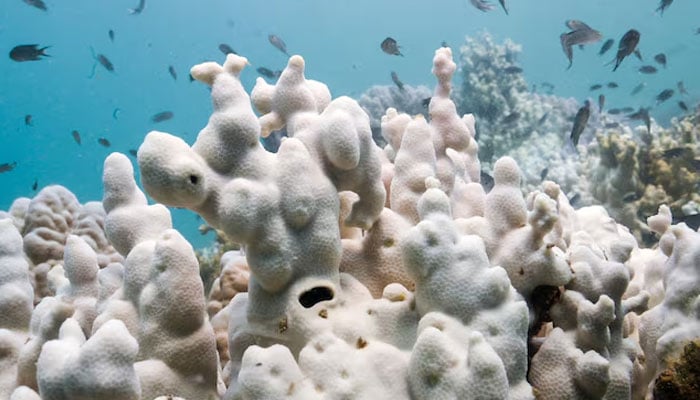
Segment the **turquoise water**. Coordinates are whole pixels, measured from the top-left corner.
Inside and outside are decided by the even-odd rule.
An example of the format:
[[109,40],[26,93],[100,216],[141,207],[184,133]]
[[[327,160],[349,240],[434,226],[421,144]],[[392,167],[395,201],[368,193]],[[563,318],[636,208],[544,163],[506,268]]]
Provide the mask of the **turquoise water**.
[[[20,0],[2,0],[0,11],[0,103],[0,163],[17,162],[15,170],[0,174],[0,209],[7,209],[15,197],[32,196],[35,179],[40,187],[57,182],[68,187],[84,202],[102,198],[101,173],[103,159],[111,152],[137,148],[148,131],[155,129],[173,133],[192,143],[210,115],[210,100],[205,85],[189,82],[188,71],[191,65],[207,60],[224,61],[218,45],[225,42],[254,65],[243,73],[243,82],[250,90],[257,75],[253,69],[262,66],[275,70],[283,68],[287,57],[268,43],[268,33],[283,37],[290,53],[303,55],[307,62],[306,77],[326,82],[334,96],[345,95],[357,96],[373,84],[391,85],[390,71],[396,71],[404,83],[434,85],[430,70],[433,52],[443,40],[455,48],[462,44],[465,36],[488,30],[498,43],[507,37],[524,46],[520,63],[530,84],[553,83],[555,94],[582,100],[598,96],[587,89],[593,84],[615,81],[619,89],[605,89],[608,107],[652,106],[656,95],[665,88],[676,89],[675,97],[651,111],[661,125],[680,113],[676,81],[683,80],[689,93],[683,100],[694,108],[700,92],[700,74],[696,73],[700,59],[700,35],[693,34],[700,26],[700,0],[676,0],[662,16],[655,12],[659,0],[506,0],[510,13],[507,17],[499,7],[488,13],[479,12],[465,0],[398,1],[361,0],[311,1],[147,0],[143,13],[129,16],[126,9],[136,7],[138,0],[99,1],[77,0],[66,2],[47,0],[47,13],[29,6]],[[618,39],[631,27],[641,31],[640,47],[645,63],[629,57],[616,72],[604,65],[613,58],[617,45],[601,58],[597,54],[602,42],[574,51],[574,65],[569,71],[558,37],[568,30],[563,23],[569,19],[580,19],[609,38]],[[14,62],[7,55],[15,45],[36,44],[49,47],[50,57],[38,62]],[[175,222],[198,247],[207,241],[194,230],[199,223],[190,212],[176,211]],[[405,57],[388,56],[378,46],[388,35],[397,40]],[[91,49],[110,58],[116,68],[113,74],[98,65],[91,77],[95,62]],[[152,115],[165,110],[174,112],[174,119],[156,124],[150,121]],[[636,71],[643,64],[656,65],[660,73],[645,76]],[[662,52],[668,56],[668,69],[655,64],[653,55]],[[638,96],[630,97],[630,90],[642,81],[648,85]],[[82,145],[77,145],[70,134],[74,130],[81,132]],[[110,149],[96,142],[101,136],[111,141]],[[175,81],[167,71],[171,64],[179,76]],[[32,115],[32,126],[25,125],[26,114]],[[115,33],[114,43],[107,35],[111,28]]]

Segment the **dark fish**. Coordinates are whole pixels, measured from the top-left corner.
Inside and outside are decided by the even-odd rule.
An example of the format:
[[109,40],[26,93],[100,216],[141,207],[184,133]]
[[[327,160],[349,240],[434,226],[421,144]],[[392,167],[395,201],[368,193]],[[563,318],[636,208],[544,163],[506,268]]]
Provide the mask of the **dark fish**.
[[625,33],[619,42],[617,54],[616,53],[615,65],[613,71],[617,70],[624,58],[635,52],[635,51],[640,39],[640,34],[637,30],[631,29]]
[[152,116],[151,119],[152,122],[157,123],[169,120],[173,118],[174,117],[174,113],[170,111],[163,111]]
[[113,30],[111,28],[108,32],[108,36],[109,36],[111,42],[114,42],[115,34]]
[[271,33],[268,37],[269,42],[276,48],[288,56],[291,57],[287,50],[285,42],[279,37]]
[[615,115],[620,114],[622,111],[618,108],[612,108],[607,111],[608,114]]
[[620,127],[620,123],[618,122],[609,122],[605,124],[604,127],[608,129],[616,128]]
[[[115,72],[115,68],[112,62],[103,54],[95,54],[94,50],[91,46],[90,48],[91,52],[95,61],[103,66],[107,71],[111,72]],[[94,64],[93,67],[92,73],[90,77],[94,76],[96,64]]]
[[431,97],[428,97],[421,100],[421,102],[422,106],[428,108],[431,100]]
[[628,203],[636,201],[640,199],[642,197],[635,192],[628,192],[622,197],[622,201],[626,203]]
[[560,35],[560,39],[561,45],[569,61],[569,65],[567,69],[571,68],[573,60],[573,50],[572,46],[577,45],[581,45],[594,43],[602,39],[602,33],[591,28],[586,24],[581,21],[575,20],[568,20],[565,25],[573,30],[571,31]]
[[580,201],[580,199],[581,197],[579,193],[575,193],[569,198],[569,202],[571,206],[577,206]]
[[573,125],[570,137],[574,145],[577,146],[580,136],[584,130],[587,124],[588,120],[590,116],[590,102],[586,99],[584,106],[579,109],[574,119],[574,125]]
[[499,2],[501,5],[506,15],[508,15],[509,14],[507,8],[505,4],[505,0],[499,0]]
[[168,68],[168,71],[171,76],[174,80],[177,80],[177,74],[175,69],[171,64]]
[[28,45],[19,45],[15,47],[10,51],[9,56],[12,60],[19,62],[30,61],[38,61],[42,59],[41,56],[50,57],[50,55],[46,54],[45,50],[51,46],[47,46],[40,48],[38,44],[30,44]]
[[657,72],[658,71],[657,68],[651,65],[644,65],[639,68],[638,71],[645,74],[653,74]]
[[32,115],[28,114],[26,116],[25,114],[24,121],[26,126],[33,126],[32,121]]
[[129,149],[128,151],[130,155],[134,156],[132,157],[137,157],[137,150],[135,149]]
[[395,85],[402,91],[404,90],[404,85],[400,80],[396,72],[395,71],[391,71],[391,78]]
[[517,112],[513,112],[503,118],[502,123],[506,124],[510,124],[515,122],[516,121],[520,118],[520,114]]
[[642,107],[636,112],[632,114],[627,115],[628,118],[634,120],[639,120],[644,121],[644,122],[650,134],[650,128],[651,122],[648,108],[644,108]]
[[548,167],[546,167],[541,171],[540,175],[541,181],[544,181],[548,174]]
[[441,43],[441,47],[445,48],[449,47],[446,41],[442,41]]
[[673,224],[685,223],[688,227],[696,231],[697,231],[700,226],[700,214],[694,214],[690,215],[686,215],[676,218],[675,216],[672,221]]
[[654,56],[654,60],[659,64],[666,68],[667,63],[667,59],[665,54],[663,53],[659,53]]
[[73,130],[72,133],[71,133],[74,140],[78,145],[81,145],[81,138],[80,134],[77,130]]
[[495,8],[494,7],[489,1],[485,0],[470,0],[470,2],[474,7],[483,12],[487,12],[492,10]]
[[44,11],[47,11],[47,7],[43,0],[23,0],[24,3]]
[[646,83],[640,83],[631,91],[630,95],[634,96],[635,95],[639,93],[646,87]]
[[15,161],[16,162],[6,163],[0,164],[0,173],[10,172],[11,171],[17,166],[17,162]]
[[258,67],[256,70],[259,74],[266,77],[270,79],[274,79],[278,78],[281,74],[281,71],[273,71],[267,68],[263,67]]
[[684,101],[680,101],[679,100],[678,105],[684,112],[688,112],[690,110]]
[[663,157],[667,159],[672,159],[679,158],[683,156],[688,153],[692,154],[692,150],[688,149],[684,147],[675,147],[677,148],[672,148],[664,151],[663,153]]
[[239,54],[233,50],[228,44],[223,43],[219,45],[218,48],[224,55],[233,54]]
[[396,40],[390,37],[388,37],[382,41],[380,45],[380,47],[384,53],[391,55],[394,55],[403,56],[399,49],[400,47],[398,45]]
[[679,93],[683,95],[687,95],[688,93],[684,86],[684,85],[683,81],[678,81],[677,83],[677,87],[679,91]]
[[658,13],[659,11],[662,16],[666,8],[668,8],[673,2],[673,0],[661,0],[659,6],[656,10]]
[[118,116],[121,111],[121,109],[117,108],[115,108],[112,113],[113,119],[117,120],[118,118]]
[[494,187],[495,183],[494,178],[490,175],[484,171],[482,171],[484,170],[480,171],[480,182],[483,187],[485,192],[488,193]]
[[32,190],[35,191],[37,190],[38,186],[38,179],[35,178],[35,179],[32,185]]
[[603,108],[604,108],[605,102],[606,99],[604,94],[600,94],[598,98],[599,112],[602,112]]
[[145,6],[145,0],[140,0],[138,5],[136,8],[132,8],[128,9],[128,13],[131,15],[135,15],[139,14],[144,10]]
[[614,44],[614,39],[609,39],[605,41],[601,47],[598,54],[600,55],[604,55]]
[[103,146],[104,147],[110,147],[111,145],[110,141],[105,138],[102,137],[97,140],[99,144]]
[[516,66],[508,66],[503,70],[504,72],[509,74],[522,73],[523,71],[524,70],[520,67]]
[[667,100],[671,98],[674,94],[675,93],[673,89],[666,89],[662,91],[655,97],[657,104],[662,103]]
[[539,126],[543,125],[546,121],[548,117],[549,113],[550,112],[545,112],[545,114],[541,117],[539,119],[537,123],[538,127]]
[[611,89],[617,88],[620,86],[615,82],[608,82],[607,85],[607,87]]

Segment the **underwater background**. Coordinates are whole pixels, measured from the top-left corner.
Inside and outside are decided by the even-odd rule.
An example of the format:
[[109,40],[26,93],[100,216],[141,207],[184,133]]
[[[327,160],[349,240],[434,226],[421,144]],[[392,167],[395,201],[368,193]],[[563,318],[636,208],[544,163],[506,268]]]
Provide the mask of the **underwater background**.
[[[82,203],[102,199],[102,163],[109,152],[136,150],[149,130],[161,130],[177,135],[192,144],[212,111],[206,86],[187,79],[190,66],[205,61],[224,62],[220,44],[228,44],[253,65],[243,71],[242,81],[249,91],[258,75],[256,68],[283,69],[288,57],[270,44],[267,37],[273,33],[285,41],[290,54],[302,54],[306,61],[306,77],[327,83],[333,96],[347,95],[356,98],[373,85],[393,85],[390,72],[394,70],[406,85],[435,85],[430,70],[433,53],[443,42],[458,50],[467,36],[476,37],[485,30],[499,43],[508,38],[523,46],[518,62],[529,85],[551,83],[553,95],[595,103],[599,93],[606,93],[608,107],[651,107],[650,114],[662,126],[684,113],[677,103],[681,100],[692,110],[696,108],[700,91],[700,34],[700,0],[675,0],[663,13],[656,11],[660,0],[506,0],[507,16],[496,1],[490,13],[477,10],[468,0],[395,1],[359,0],[313,1],[147,0],[142,13],[130,14],[127,9],[137,7],[139,0],[116,0],[105,2],[74,0],[69,3],[47,0],[45,11],[19,0],[3,0],[0,7],[0,98],[0,164],[16,164],[11,170],[0,173],[0,210],[7,209],[16,197],[32,196],[45,185],[60,184],[69,188]],[[568,31],[566,20],[579,19],[602,33],[602,41],[574,50],[573,66],[567,70],[568,63],[560,42],[560,35]],[[609,62],[614,59],[618,41],[629,28],[641,32],[639,46],[644,62],[629,56],[614,73]],[[211,236],[202,236],[196,229],[201,222],[188,210],[173,213],[175,225],[197,248],[211,241]],[[15,46],[38,43],[50,56],[37,61],[19,63],[7,56]],[[397,40],[403,57],[391,56],[381,51],[380,44],[388,36]],[[658,105],[655,97],[666,88],[676,90],[673,98]],[[605,55],[598,55],[601,44],[609,38],[617,42]],[[153,123],[153,115],[166,111],[173,112],[173,119]],[[115,68],[111,72],[96,62],[100,54],[109,59]],[[592,92],[589,86],[616,82],[618,87]],[[643,65],[655,65],[659,72],[645,75],[637,70]],[[652,58],[662,52],[668,57],[664,68]],[[643,90],[634,96],[629,93],[640,83],[647,83]],[[678,94],[677,82],[682,81],[689,94]],[[572,125],[561,126],[562,136],[568,136]],[[80,132],[80,145],[73,138],[72,131]],[[109,148],[97,142],[100,138],[108,139]]]

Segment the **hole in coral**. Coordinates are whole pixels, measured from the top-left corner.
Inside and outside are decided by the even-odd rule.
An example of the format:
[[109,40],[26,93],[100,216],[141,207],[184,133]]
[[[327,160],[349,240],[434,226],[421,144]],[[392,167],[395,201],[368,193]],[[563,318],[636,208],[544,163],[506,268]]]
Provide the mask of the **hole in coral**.
[[386,247],[392,247],[394,244],[394,239],[392,238],[386,238],[383,242],[383,246]]
[[190,175],[189,178],[190,182],[194,185],[197,185],[199,181],[199,177],[195,175]]
[[328,287],[320,286],[322,287],[315,287],[302,293],[299,297],[299,301],[303,307],[307,308],[311,308],[316,304],[320,302],[328,300],[332,300],[334,296],[332,289]]

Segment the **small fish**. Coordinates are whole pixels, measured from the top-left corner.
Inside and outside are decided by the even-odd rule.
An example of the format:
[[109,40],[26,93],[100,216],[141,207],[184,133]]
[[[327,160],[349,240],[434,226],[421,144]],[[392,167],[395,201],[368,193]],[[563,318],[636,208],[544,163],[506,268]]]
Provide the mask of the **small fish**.
[[32,187],[32,191],[36,191],[38,188],[38,180],[36,177],[33,183],[31,189]]
[[99,144],[103,146],[104,147],[110,147],[111,145],[110,141],[107,139],[102,137],[97,140]]
[[653,74],[657,72],[658,71],[657,68],[651,65],[644,65],[639,68],[638,71],[644,74]]
[[545,112],[539,119],[537,123],[538,127],[539,126],[543,125],[546,121],[548,117],[549,113],[550,112]]
[[634,53],[639,42],[640,38],[640,34],[636,29],[631,29],[625,33],[619,42],[618,46],[618,50],[616,55],[615,64],[613,71],[617,70],[623,60],[629,55]]
[[604,55],[614,44],[615,43],[614,39],[609,39],[605,41],[601,47],[598,54],[600,56]]
[[499,0],[499,2],[503,9],[506,15],[508,15],[509,14],[507,8],[505,4],[505,0]]
[[78,145],[81,145],[81,138],[80,134],[77,130],[73,130],[72,133],[71,133],[74,140]]
[[28,114],[26,116],[25,114],[24,121],[26,126],[33,126],[32,121],[32,115]]
[[269,34],[268,37],[269,42],[276,48],[285,54],[289,57],[291,57],[287,50],[287,48],[285,42],[279,37],[273,34]]
[[135,149],[129,149],[128,151],[130,155],[134,156],[132,157],[137,157],[137,150]]
[[573,60],[573,50],[572,46],[577,45],[591,44],[600,41],[602,38],[602,34],[598,31],[591,28],[586,24],[577,20],[568,20],[566,24],[572,31],[560,35],[560,39],[561,45],[569,61],[569,65],[567,69],[571,68]]
[[656,10],[658,12],[663,16],[663,14],[666,8],[668,8],[673,2],[673,0],[661,0],[659,6]]
[[111,28],[108,32],[108,35],[111,42],[114,42],[115,37],[115,33]]
[[43,0],[23,0],[24,3],[41,10],[46,11],[47,11],[47,7]]
[[672,224],[684,223],[690,228],[697,231],[700,226],[700,214],[693,214],[691,215],[685,215],[678,217],[674,217],[672,220]]
[[608,82],[606,86],[611,89],[614,89],[619,87],[619,85],[615,82]]
[[580,195],[579,193],[575,193],[569,198],[569,202],[571,206],[577,206],[580,201],[581,196]]
[[627,115],[627,118],[634,120],[639,120],[644,121],[649,133],[650,133],[651,120],[650,117],[648,108],[644,108],[642,107],[636,112],[632,114]]
[[688,112],[690,110],[684,101],[678,101],[678,105],[684,112]]
[[667,159],[672,159],[679,158],[690,152],[692,155],[692,150],[688,149],[684,147],[675,147],[677,148],[672,148],[664,151],[663,153],[663,157]]
[[590,92],[591,91],[593,91],[600,90],[603,86],[601,84],[595,84],[589,87]]
[[516,111],[509,114],[503,118],[502,123],[506,124],[510,124],[515,122],[516,121],[520,118],[520,114]]
[[223,43],[219,45],[218,48],[224,55],[233,54],[239,54],[233,50],[228,44]]
[[618,122],[609,122],[605,124],[604,127],[608,129],[616,128],[620,127],[620,123]]
[[391,78],[395,85],[402,91],[404,90],[404,85],[399,78],[396,72],[395,71],[391,71]]
[[607,111],[607,113],[613,115],[617,115],[621,113],[622,111],[618,108],[612,108]]
[[17,166],[17,162],[15,161],[16,162],[6,163],[0,164],[0,173],[10,172],[11,171]]
[[622,197],[622,201],[626,203],[628,203],[636,201],[640,199],[642,197],[635,192],[628,192]]
[[634,108],[627,106],[629,107],[625,107],[621,108],[621,112],[624,113],[630,113],[635,110],[634,109]]
[[445,48],[449,47],[446,41],[442,41],[441,43],[441,47]]
[[681,95],[687,95],[688,93],[684,85],[683,81],[678,81],[677,83],[677,87]]
[[431,101],[431,97],[428,97],[421,100],[421,102],[422,106],[428,108]]
[[494,187],[495,183],[494,178],[489,174],[482,170],[481,172],[480,170],[480,182],[483,187],[485,192],[488,193]]
[[168,68],[168,71],[171,76],[174,80],[177,80],[177,74],[175,69],[171,64]]
[[546,167],[541,171],[540,175],[541,181],[544,181],[548,174],[548,167]]
[[503,71],[508,74],[512,74],[521,73],[523,72],[523,69],[521,67],[515,66],[509,66],[505,68],[504,69]]
[[641,83],[634,87],[630,94],[631,95],[633,96],[639,93],[646,87],[646,83]]
[[118,118],[119,113],[121,113],[121,109],[119,108],[115,108],[112,113],[113,119],[117,120]]
[[42,56],[46,57],[50,57],[50,55],[46,54],[45,50],[51,46],[47,46],[40,48],[38,44],[30,44],[28,45],[20,45],[16,46],[10,51],[9,56],[12,60],[19,62],[32,61],[37,61],[42,60]]
[[666,68],[667,62],[667,58],[665,54],[663,53],[659,53],[654,56],[654,60],[659,64]]
[[259,74],[266,77],[270,79],[274,79],[278,78],[281,74],[281,71],[273,71],[267,68],[263,67],[258,67],[256,70]]
[[487,12],[492,10],[495,8],[494,7],[489,1],[485,0],[470,0],[470,2],[474,7],[483,12]]
[[574,119],[574,125],[573,125],[570,137],[574,145],[577,146],[579,141],[580,136],[585,129],[589,119],[590,115],[590,102],[586,99],[584,106],[579,109]]
[[657,104],[658,104],[662,103],[671,98],[674,94],[675,93],[673,89],[666,89],[662,91],[655,97]]
[[604,94],[600,94],[598,98],[599,112],[602,112],[603,108],[604,108],[605,102],[606,99]]
[[128,13],[131,15],[137,15],[141,13],[144,10],[145,6],[145,0],[139,0],[139,3],[137,7],[132,9],[133,8],[128,9]]
[[397,41],[390,37],[388,37],[382,41],[380,45],[381,50],[385,53],[391,55],[404,56],[400,51],[400,46],[398,46]]
[[164,111],[153,115],[150,120],[154,123],[158,123],[172,119],[174,117],[174,113],[170,111]]

